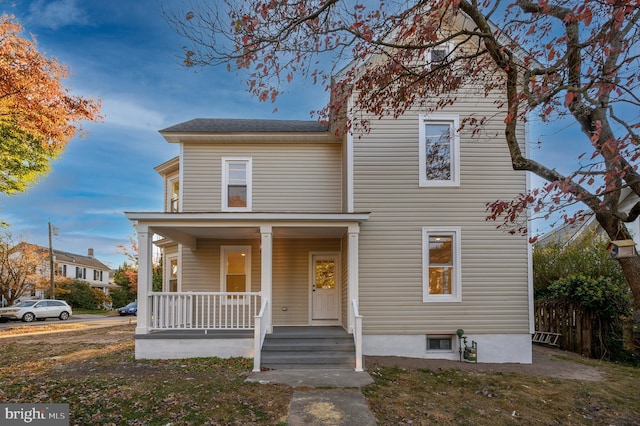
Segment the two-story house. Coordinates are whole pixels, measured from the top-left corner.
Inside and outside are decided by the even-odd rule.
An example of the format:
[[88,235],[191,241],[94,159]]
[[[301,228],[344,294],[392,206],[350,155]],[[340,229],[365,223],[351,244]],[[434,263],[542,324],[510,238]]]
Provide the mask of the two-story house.
[[[109,283],[110,268],[94,257],[94,250],[89,248],[86,256],[53,249],[54,280],[66,278],[83,280],[93,288],[97,288],[109,295],[109,289],[119,287]],[[51,266],[50,253],[48,248],[33,244],[22,242],[17,246],[16,255],[23,257],[27,251],[37,262],[35,268],[34,281],[26,291],[24,297],[44,298],[49,288]]]
[[[527,190],[526,173],[513,171],[508,150],[501,136],[506,112],[497,109],[494,102],[499,92],[465,97],[433,115],[416,107],[397,117],[372,118],[369,132],[337,136],[328,126],[312,121],[241,119],[194,119],[159,131],[167,142],[179,145],[180,155],[155,168],[164,179],[164,212],[126,212],[127,218],[136,222],[139,239],[138,321],[136,331],[136,358],[171,358],[205,356],[253,356],[255,370],[289,359],[286,352],[321,330],[338,329],[352,341],[351,368],[363,369],[363,356],[374,355],[461,360],[465,343],[458,332],[477,345],[477,362],[531,362],[532,293],[530,278],[530,248],[526,237],[508,235],[486,220],[486,202],[511,198]],[[165,270],[163,292],[152,292],[151,280],[152,245],[156,234],[163,238],[155,243],[163,249]],[[476,135],[460,126],[462,118],[480,110],[487,117],[486,132]],[[317,356],[312,362],[333,365],[334,353],[321,360],[314,343],[308,349]],[[293,340],[268,342],[282,333],[291,334]]]
[[89,248],[86,255],[82,255],[53,249],[54,259],[54,274],[56,278],[64,278],[77,279],[85,281],[93,288],[101,289],[105,294],[109,294],[109,288],[119,288],[116,285],[110,284],[109,279],[111,269],[95,257],[93,248]]

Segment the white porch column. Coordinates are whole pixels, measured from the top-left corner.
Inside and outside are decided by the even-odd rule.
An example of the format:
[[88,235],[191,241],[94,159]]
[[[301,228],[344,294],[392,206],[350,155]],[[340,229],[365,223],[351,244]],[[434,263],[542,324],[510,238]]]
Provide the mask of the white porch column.
[[[354,333],[355,321],[355,315],[352,302],[354,299],[359,301],[359,229],[359,225],[350,225],[348,231],[348,299],[348,329],[350,333]],[[358,302],[358,310],[360,308]]]
[[272,308],[273,304],[272,295],[272,264],[273,266],[272,256],[273,252],[272,247],[272,226],[260,226],[261,238],[261,289],[262,297],[268,299],[269,303],[265,313],[265,324],[267,328],[267,333],[271,334],[273,330],[272,319]]
[[146,225],[138,225],[137,229],[138,239],[138,291],[137,289],[138,304],[136,334],[147,334],[150,322],[150,313],[148,295],[152,288],[152,242],[153,232],[150,232]]

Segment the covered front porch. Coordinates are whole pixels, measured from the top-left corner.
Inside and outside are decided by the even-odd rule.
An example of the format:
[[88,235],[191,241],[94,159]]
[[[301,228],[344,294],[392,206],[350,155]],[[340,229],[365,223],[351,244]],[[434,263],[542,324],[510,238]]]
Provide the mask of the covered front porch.
[[[275,326],[334,326],[341,327],[353,337],[356,355],[354,368],[362,371],[361,318],[358,311],[358,242],[360,223],[368,218],[368,214],[272,214],[236,213],[126,213],[129,218],[137,222],[139,245],[138,304],[138,325],[136,329],[136,358],[168,358],[204,356],[244,356],[254,358],[254,371],[260,370],[262,349],[265,336],[272,333]],[[152,291],[152,263],[154,235],[162,236],[158,244],[164,249],[165,277],[162,291]]]

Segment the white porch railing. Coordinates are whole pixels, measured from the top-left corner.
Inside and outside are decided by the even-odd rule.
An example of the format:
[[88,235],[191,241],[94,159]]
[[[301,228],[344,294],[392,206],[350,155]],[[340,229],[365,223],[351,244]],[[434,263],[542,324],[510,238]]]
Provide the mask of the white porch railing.
[[269,302],[267,298],[263,299],[261,308],[259,314],[255,317],[254,340],[254,349],[253,372],[261,372],[261,349],[268,330],[270,326],[267,322],[267,317],[265,313],[268,307]]
[[363,365],[362,342],[362,315],[359,314],[358,302],[357,299],[353,299],[352,301],[354,316],[354,326],[353,335],[356,353],[355,358],[356,363],[355,370],[359,372],[363,371]]
[[213,330],[249,330],[254,329],[254,323],[260,304],[261,292],[244,293],[224,292],[157,292],[149,294],[148,298],[150,318],[150,329],[157,330],[190,330],[194,329]]

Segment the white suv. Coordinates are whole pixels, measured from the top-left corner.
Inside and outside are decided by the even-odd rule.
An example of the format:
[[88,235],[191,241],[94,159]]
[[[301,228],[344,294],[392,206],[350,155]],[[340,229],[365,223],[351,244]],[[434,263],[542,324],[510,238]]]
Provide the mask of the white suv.
[[47,318],[58,318],[61,320],[67,320],[72,314],[72,309],[64,300],[46,300],[30,300],[22,301],[10,307],[0,309],[0,319],[7,320],[21,320],[25,322],[31,322],[35,320],[43,321]]

